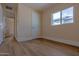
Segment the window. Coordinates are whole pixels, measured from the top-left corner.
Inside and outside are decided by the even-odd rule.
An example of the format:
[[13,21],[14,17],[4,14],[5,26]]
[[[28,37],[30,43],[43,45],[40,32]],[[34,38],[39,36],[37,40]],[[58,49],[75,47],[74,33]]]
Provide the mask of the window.
[[73,7],[63,10],[62,11],[62,24],[71,23],[73,23]]
[[54,25],[59,25],[60,23],[60,12],[56,12],[58,13],[54,13],[53,16],[53,22],[52,20],[53,24]]
[[61,11],[57,12],[52,15],[53,19],[52,20],[52,25],[57,25],[64,24],[73,23],[73,7],[72,7],[65,9]]

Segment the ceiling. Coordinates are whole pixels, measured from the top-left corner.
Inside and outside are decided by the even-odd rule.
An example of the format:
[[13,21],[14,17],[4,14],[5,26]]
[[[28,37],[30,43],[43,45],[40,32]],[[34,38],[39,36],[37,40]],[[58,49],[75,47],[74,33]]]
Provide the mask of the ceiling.
[[42,11],[47,8],[54,5],[54,3],[25,3],[24,5],[34,9],[40,11]]
[[[24,6],[25,4],[25,6],[33,9],[38,11],[42,11],[47,8],[51,6],[54,6],[54,3],[23,3]],[[5,11],[5,15],[10,17],[14,17],[14,15],[16,7],[17,4],[13,3],[4,3],[3,5],[4,9],[3,10]],[[8,6],[8,8],[5,7]]]

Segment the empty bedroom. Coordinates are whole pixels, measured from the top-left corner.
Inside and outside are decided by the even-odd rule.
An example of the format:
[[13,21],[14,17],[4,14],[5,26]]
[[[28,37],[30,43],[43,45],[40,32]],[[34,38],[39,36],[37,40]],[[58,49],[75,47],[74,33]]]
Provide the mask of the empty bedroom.
[[0,3],[0,56],[79,56],[79,3]]

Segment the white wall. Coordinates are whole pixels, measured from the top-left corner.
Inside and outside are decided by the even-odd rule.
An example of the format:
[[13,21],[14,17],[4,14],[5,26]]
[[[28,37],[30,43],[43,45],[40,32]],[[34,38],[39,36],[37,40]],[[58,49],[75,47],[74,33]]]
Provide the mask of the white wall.
[[[35,17],[38,19],[38,15],[37,16],[34,16],[34,18],[33,18],[34,13],[40,14],[35,11],[33,9],[29,8],[23,4],[18,4],[18,16],[17,16],[17,39],[18,41],[27,41],[27,40],[33,39],[33,37],[32,37],[32,22]],[[38,23],[38,21],[36,21]],[[33,18],[33,19],[32,18]],[[38,27],[37,28],[38,28]]]
[[[42,27],[43,37],[48,39],[57,41],[69,44],[77,46],[79,46],[79,4],[57,4],[52,7],[47,8],[49,9],[44,10],[42,17],[42,23],[43,21],[42,25],[43,23]],[[72,24],[66,24],[62,25],[54,26],[51,25],[51,14],[62,10],[66,8],[72,7],[73,5],[74,9],[74,23]]]

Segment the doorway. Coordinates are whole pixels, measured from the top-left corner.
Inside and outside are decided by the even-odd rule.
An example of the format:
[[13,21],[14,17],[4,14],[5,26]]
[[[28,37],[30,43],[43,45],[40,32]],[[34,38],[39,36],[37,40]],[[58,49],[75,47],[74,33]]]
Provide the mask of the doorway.
[[15,26],[14,22],[14,18],[7,17],[7,28],[9,35],[15,36],[14,35],[15,33],[14,29],[15,31],[14,24]]

